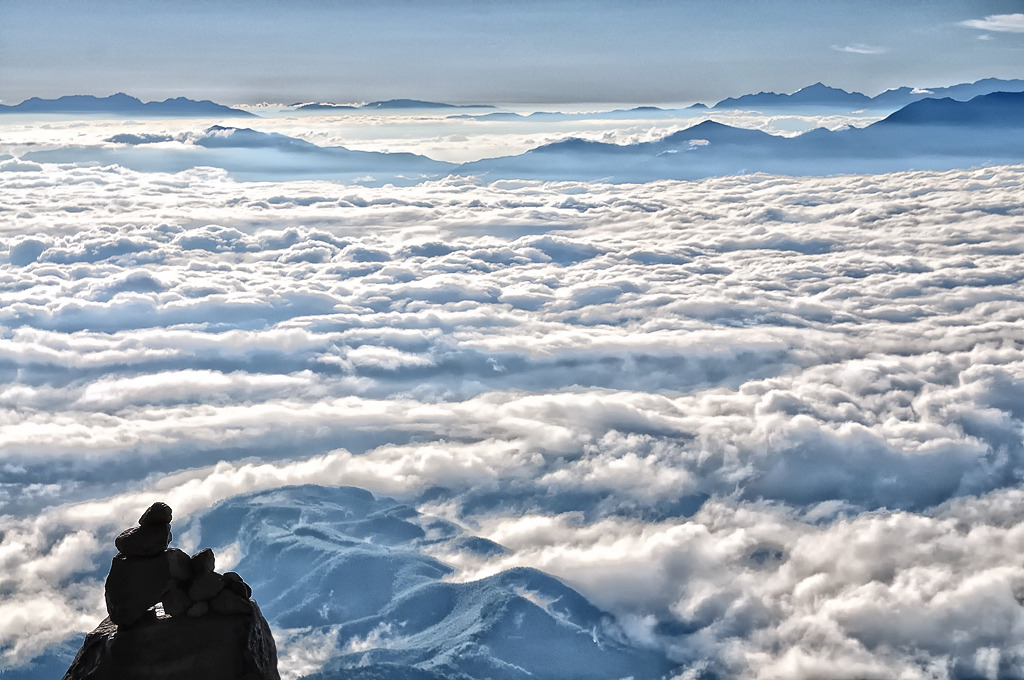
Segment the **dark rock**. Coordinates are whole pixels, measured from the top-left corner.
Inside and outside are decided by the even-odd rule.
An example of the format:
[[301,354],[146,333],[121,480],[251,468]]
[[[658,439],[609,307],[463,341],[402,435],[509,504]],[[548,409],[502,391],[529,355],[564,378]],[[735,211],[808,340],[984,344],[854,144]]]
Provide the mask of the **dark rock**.
[[236,594],[248,599],[252,596],[252,588],[235,572],[227,572],[222,575],[226,588],[230,590]]
[[162,602],[164,610],[167,615],[172,617],[185,615],[187,611],[193,603],[184,590],[178,587],[172,587],[164,594]]
[[145,556],[159,554],[166,550],[171,540],[171,534],[169,525],[162,524],[158,525],[149,525],[133,527],[122,532],[115,540],[115,546],[121,554],[129,556]]
[[280,680],[277,665],[276,647],[269,627],[255,602],[250,602],[250,612],[230,615],[212,614],[201,618],[165,617],[154,618],[129,629],[120,628],[108,619],[86,636],[85,642],[62,680]]
[[221,591],[209,601],[210,610],[215,613],[220,614],[242,614],[249,613],[251,609],[250,601],[226,588]]
[[204,601],[211,599],[226,587],[224,581],[220,575],[213,572],[205,572],[195,577],[191,585],[188,590],[188,597],[194,602]]
[[191,559],[187,553],[177,548],[169,548],[166,553],[169,564],[170,572],[171,577],[175,580],[181,582],[189,581],[192,577],[192,572]]
[[139,520],[140,526],[168,524],[172,521],[172,510],[167,504],[160,502],[156,502],[149,507],[143,514]]
[[211,572],[215,571],[215,555],[211,548],[206,548],[194,554],[191,558],[191,566],[193,575],[197,576],[205,572]]
[[206,601],[199,601],[192,604],[187,611],[187,616],[195,618],[206,616],[209,611],[209,603]]
[[105,583],[105,600],[110,619],[118,626],[129,626],[138,621],[149,608],[161,601],[164,595],[174,584],[171,578],[168,561],[163,555],[148,557],[118,555],[113,558],[110,571]]

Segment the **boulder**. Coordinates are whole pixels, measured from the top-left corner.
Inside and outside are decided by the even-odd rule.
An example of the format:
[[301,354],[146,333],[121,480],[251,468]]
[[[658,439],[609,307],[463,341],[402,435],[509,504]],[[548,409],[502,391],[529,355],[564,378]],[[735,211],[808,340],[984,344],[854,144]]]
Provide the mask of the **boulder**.
[[230,571],[222,575],[226,588],[245,599],[249,599],[252,595],[252,589],[236,572]]
[[221,614],[241,614],[248,613],[251,608],[249,600],[225,588],[221,591],[209,601],[210,611]]
[[159,554],[166,550],[171,540],[171,532],[168,524],[151,524],[143,526],[132,527],[119,534],[115,540],[115,546],[121,554],[129,556],[143,556]]
[[166,553],[169,564],[171,577],[175,580],[181,582],[189,581],[192,577],[191,557],[182,550],[175,548],[169,548]]
[[185,615],[192,605],[192,601],[184,590],[178,587],[172,587],[164,594],[162,602],[164,611],[167,615],[172,617]]
[[172,510],[167,504],[160,502],[156,502],[147,509],[140,518],[138,523],[142,526],[168,524],[172,521]]
[[209,603],[206,601],[199,601],[193,603],[186,612],[188,616],[196,618],[206,616],[209,611]]
[[192,555],[191,560],[192,572],[195,577],[205,572],[211,572],[215,571],[215,556],[213,550],[208,547]]
[[105,600],[109,617],[113,623],[119,626],[130,626],[139,620],[149,608],[161,601],[164,595],[174,584],[166,557],[162,554],[150,557],[128,556],[119,554],[113,558],[110,571],[105,583]]
[[277,665],[276,646],[268,625],[255,601],[249,601],[249,611],[238,614],[210,614],[199,618],[155,616],[130,628],[122,628],[107,619],[86,636],[85,642],[62,680],[280,680]]
[[216,595],[225,588],[225,582],[221,576],[213,572],[204,572],[195,577],[191,585],[188,590],[188,597],[195,602],[212,599]]

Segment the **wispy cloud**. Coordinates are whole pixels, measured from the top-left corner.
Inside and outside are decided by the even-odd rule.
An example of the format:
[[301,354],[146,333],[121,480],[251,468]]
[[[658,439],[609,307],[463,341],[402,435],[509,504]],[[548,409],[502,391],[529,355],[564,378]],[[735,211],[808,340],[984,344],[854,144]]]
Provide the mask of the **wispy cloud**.
[[886,47],[863,44],[864,43],[855,43],[848,45],[832,45],[831,48],[836,51],[855,54],[874,55],[887,53],[889,51]]
[[959,22],[959,25],[970,28],[989,31],[1009,32],[1016,33],[1024,33],[1024,13],[1016,13],[1014,14],[1000,14],[987,16],[983,19],[975,19]]

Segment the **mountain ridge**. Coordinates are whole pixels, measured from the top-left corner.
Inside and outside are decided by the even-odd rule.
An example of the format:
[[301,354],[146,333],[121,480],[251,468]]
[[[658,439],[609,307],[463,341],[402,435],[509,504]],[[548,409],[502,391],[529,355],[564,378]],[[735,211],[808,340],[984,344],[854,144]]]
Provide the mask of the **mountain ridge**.
[[659,653],[632,645],[616,632],[614,620],[560,580],[532,568],[515,568],[470,582],[452,581],[453,569],[431,555],[443,548],[486,554],[505,549],[484,539],[475,544],[459,527],[441,519],[423,515],[407,504],[357,488],[305,485],[247,494],[222,502],[196,519],[193,525],[204,545],[235,545],[241,556],[236,567],[262,596],[261,608],[275,628],[300,629],[334,642],[335,653],[310,679],[349,678],[354,668],[363,674],[401,669],[387,677],[488,678],[495,680],[566,680],[634,678],[655,680],[677,666]]
[[[241,180],[335,179],[379,186],[388,182],[415,183],[449,175],[478,176],[490,179],[597,180],[618,183],[665,179],[692,180],[715,176],[761,172],[789,175],[826,175],[840,173],[874,173],[918,169],[943,170],[952,168],[1024,162],[1024,92],[979,95],[964,103],[950,98],[919,100],[866,127],[831,130],[819,128],[794,137],[777,136],[762,131],[731,126],[708,119],[656,140],[620,145],[572,137],[533,148],[519,155],[483,159],[462,164],[446,163],[415,154],[349,150],[344,147],[321,147],[301,139],[245,128],[216,125],[200,134],[174,138],[164,135],[116,135],[108,139],[114,147],[70,147],[24,153],[23,161],[118,163],[137,170],[179,171],[199,165],[219,166]],[[182,148],[164,147],[152,153],[141,147],[163,141],[182,141]]]
[[849,128],[832,131],[820,128],[789,138],[706,120],[657,140],[621,145],[572,138],[536,147],[522,154],[470,162],[459,167],[458,174],[478,175],[487,179],[596,180],[623,183],[670,179],[694,180],[707,177],[754,172],[801,175],[824,175],[840,173],[873,173],[915,169],[948,169],[970,165],[1024,162],[1024,92],[981,94],[968,101],[926,99],[913,103],[882,120],[862,128]]
[[803,106],[817,106],[827,108],[846,108],[853,110],[864,108],[890,108],[897,109],[923,99],[947,97],[959,101],[965,101],[980,95],[1001,91],[1024,91],[1024,80],[1018,79],[1007,80],[988,77],[971,83],[962,83],[951,86],[932,88],[911,88],[905,86],[887,90],[872,97],[859,92],[830,87],[820,82],[807,86],[789,94],[770,92],[762,92],[726,98],[713,105],[711,109],[724,109],[793,108]]
[[68,95],[52,99],[33,97],[15,105],[0,105],[0,113],[46,113],[50,114],[97,113],[144,116],[157,116],[170,115],[184,117],[230,116],[235,117],[259,117],[250,112],[225,106],[208,100],[194,100],[183,97],[169,98],[162,101],[143,102],[137,98],[121,92],[104,97],[99,97],[92,95]]

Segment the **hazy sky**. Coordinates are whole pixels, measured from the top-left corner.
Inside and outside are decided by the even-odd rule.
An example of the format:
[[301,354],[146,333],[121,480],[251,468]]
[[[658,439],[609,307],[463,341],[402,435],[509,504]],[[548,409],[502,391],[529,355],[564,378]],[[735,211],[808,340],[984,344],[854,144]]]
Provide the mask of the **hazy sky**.
[[146,99],[183,95],[233,103],[319,99],[345,101],[406,97],[463,102],[668,102],[709,101],[757,90],[791,91],[816,81],[872,94],[898,85],[935,86],[992,77],[1024,77],[1024,15],[1022,0],[830,1],[571,0],[297,1],[258,0],[147,2],[120,0],[3,0],[0,4],[0,99],[9,104],[33,96],[124,91]]

